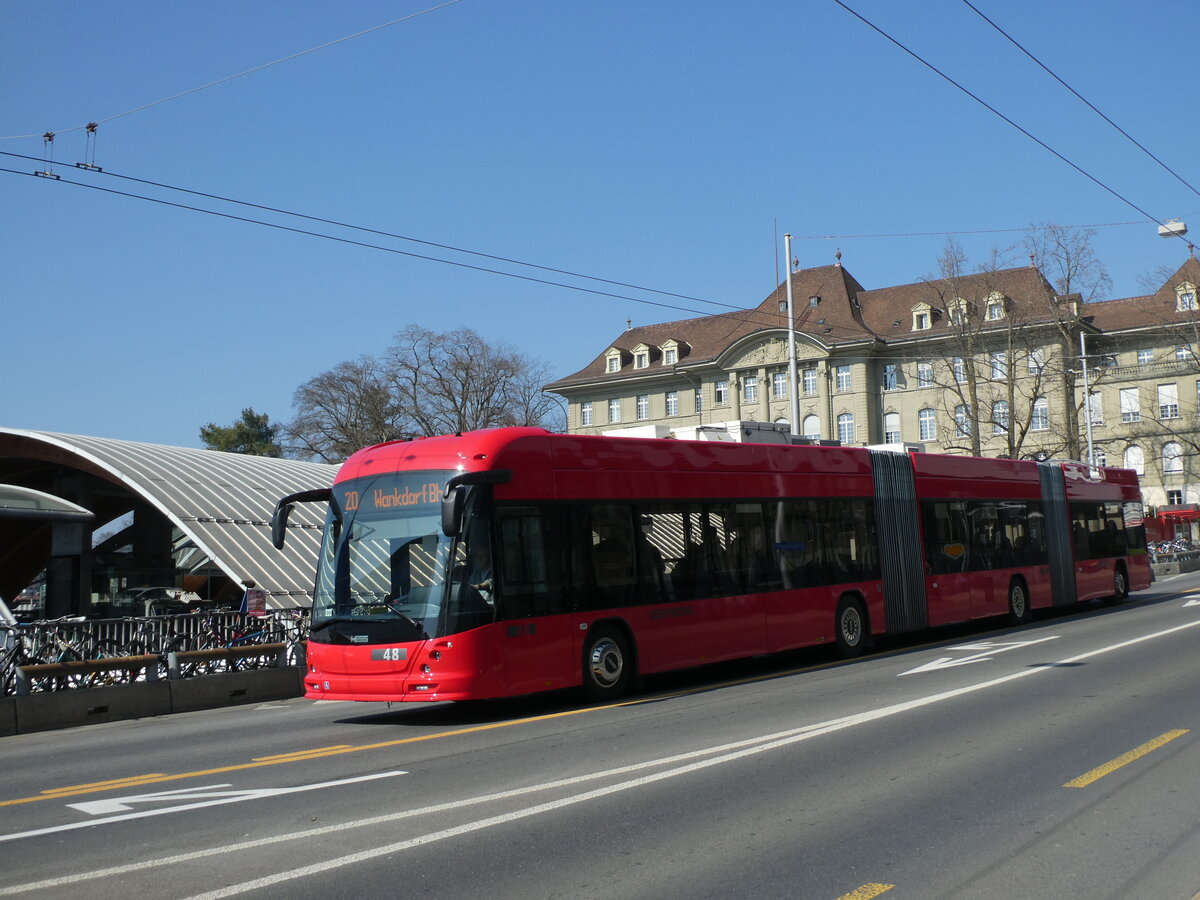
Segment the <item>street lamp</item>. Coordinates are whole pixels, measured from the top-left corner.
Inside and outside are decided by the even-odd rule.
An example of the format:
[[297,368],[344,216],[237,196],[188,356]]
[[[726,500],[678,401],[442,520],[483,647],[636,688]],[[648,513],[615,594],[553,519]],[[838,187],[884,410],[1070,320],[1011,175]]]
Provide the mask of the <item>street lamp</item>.
[[1080,330],[1080,356],[1083,385],[1087,448],[1087,461],[1090,467],[1095,465],[1093,446],[1091,399],[1088,375],[1085,338],[1085,332]]

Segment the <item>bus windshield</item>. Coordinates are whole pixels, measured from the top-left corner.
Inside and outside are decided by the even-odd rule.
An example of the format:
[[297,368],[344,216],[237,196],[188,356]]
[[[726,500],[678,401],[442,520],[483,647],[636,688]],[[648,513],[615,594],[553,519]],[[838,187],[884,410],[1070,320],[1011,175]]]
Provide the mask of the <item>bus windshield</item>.
[[389,621],[400,626],[403,639],[415,640],[436,635],[442,618],[446,578],[454,541],[442,534],[440,513],[441,487],[453,473],[426,471],[422,472],[387,473],[347,481],[334,486],[322,542],[312,614],[313,630],[333,621],[347,619]]

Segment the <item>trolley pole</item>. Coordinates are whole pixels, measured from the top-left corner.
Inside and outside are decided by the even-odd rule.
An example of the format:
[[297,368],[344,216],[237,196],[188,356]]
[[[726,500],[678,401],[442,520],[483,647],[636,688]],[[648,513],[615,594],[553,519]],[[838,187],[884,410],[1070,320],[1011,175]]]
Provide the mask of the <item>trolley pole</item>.
[[785,253],[786,306],[788,337],[788,368],[790,407],[790,432],[793,437],[799,435],[799,388],[794,323],[794,316],[791,255],[791,233],[784,233]]

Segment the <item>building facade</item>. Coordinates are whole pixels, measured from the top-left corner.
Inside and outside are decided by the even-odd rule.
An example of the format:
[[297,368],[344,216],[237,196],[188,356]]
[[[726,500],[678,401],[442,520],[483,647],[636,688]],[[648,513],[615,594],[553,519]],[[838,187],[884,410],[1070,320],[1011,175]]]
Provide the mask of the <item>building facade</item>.
[[791,427],[793,392],[796,397],[798,435],[852,445],[919,444],[930,451],[988,456],[1087,459],[1137,470],[1149,507],[1200,503],[1200,314],[1197,298],[1200,264],[1191,257],[1152,295],[1085,304],[1077,295],[1058,295],[1036,266],[1020,267],[866,291],[840,264],[791,272],[796,369],[794,386],[789,368],[786,283],[756,307],[741,311],[625,329],[583,369],[546,387],[566,398],[570,433],[608,433],[633,428],[666,433],[714,423],[757,421]]

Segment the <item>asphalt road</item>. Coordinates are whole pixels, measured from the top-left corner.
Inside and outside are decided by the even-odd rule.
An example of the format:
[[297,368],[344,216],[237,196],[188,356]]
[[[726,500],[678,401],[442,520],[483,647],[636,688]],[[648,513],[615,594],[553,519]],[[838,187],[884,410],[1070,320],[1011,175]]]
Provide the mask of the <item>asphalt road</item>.
[[1192,898],[1200,889],[1200,574],[1161,582],[1117,608],[1090,605],[1013,630],[986,625],[936,632],[847,664],[818,651],[720,666],[655,680],[624,704],[586,708],[570,693],[502,703],[393,707],[298,700],[5,738],[0,741],[0,894],[42,897],[185,897],[658,898],[743,897],[790,898]]

